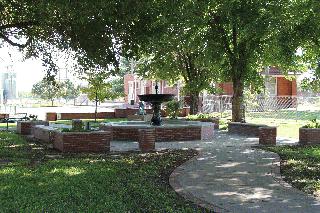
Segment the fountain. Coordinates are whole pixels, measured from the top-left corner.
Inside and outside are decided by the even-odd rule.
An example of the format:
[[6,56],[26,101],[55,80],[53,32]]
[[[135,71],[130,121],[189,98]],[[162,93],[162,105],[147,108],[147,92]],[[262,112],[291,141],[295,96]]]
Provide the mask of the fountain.
[[161,115],[161,104],[165,102],[167,102],[173,100],[174,96],[173,94],[158,94],[158,85],[157,82],[155,86],[156,94],[138,95],[140,101],[148,102],[151,103],[153,111],[153,116],[151,120],[151,124],[154,126],[161,126],[162,122]]
[[[152,104],[153,114],[150,124],[144,121],[127,121],[104,123],[100,124],[100,130],[111,131],[112,133],[113,140],[118,141],[141,141],[140,134],[141,130],[149,129],[155,136],[155,142],[182,141],[188,141],[211,140],[213,139],[214,129],[214,124],[210,122],[188,121],[181,119],[166,120],[166,121],[162,126],[161,111],[161,104],[168,101],[173,100],[174,96],[173,94],[158,94],[158,86],[156,83],[155,89],[157,94],[138,95],[140,101],[148,102]],[[141,107],[140,111],[143,111],[143,107]]]

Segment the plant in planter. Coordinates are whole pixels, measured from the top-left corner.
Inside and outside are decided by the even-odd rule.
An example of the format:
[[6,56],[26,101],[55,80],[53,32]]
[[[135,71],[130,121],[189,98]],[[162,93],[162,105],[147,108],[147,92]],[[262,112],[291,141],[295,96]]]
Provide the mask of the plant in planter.
[[34,121],[38,120],[38,116],[33,114],[31,114],[28,116],[28,120]]
[[180,110],[182,106],[182,105],[181,101],[173,100],[166,103],[166,111],[170,119],[177,119],[178,116],[180,112]]
[[185,118],[188,120],[193,121],[210,122],[215,123],[215,129],[219,129],[219,118],[217,117],[213,114],[208,114],[198,113],[200,114],[193,115],[189,115]]
[[316,119],[312,119],[309,124],[306,125],[299,128],[299,143],[305,145],[311,144],[310,145],[316,144],[320,144],[320,124]]
[[312,119],[309,124],[307,124],[301,127],[304,128],[320,128],[320,123],[316,120],[318,119]]

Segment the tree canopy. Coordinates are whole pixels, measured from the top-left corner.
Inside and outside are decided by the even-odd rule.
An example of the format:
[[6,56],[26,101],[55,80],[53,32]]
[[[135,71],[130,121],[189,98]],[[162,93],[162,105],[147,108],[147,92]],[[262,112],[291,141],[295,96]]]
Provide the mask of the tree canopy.
[[44,79],[37,83],[33,85],[32,89],[32,93],[34,96],[44,100],[48,100],[51,101],[51,106],[53,106],[54,102],[55,99],[61,97],[62,89],[62,84],[58,82],[49,80],[45,78]]

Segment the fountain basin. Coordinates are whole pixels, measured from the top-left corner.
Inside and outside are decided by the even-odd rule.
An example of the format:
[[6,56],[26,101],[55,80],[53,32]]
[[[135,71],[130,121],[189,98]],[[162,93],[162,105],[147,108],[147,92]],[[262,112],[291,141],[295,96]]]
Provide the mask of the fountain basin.
[[140,100],[141,101],[153,103],[161,103],[170,101],[174,99],[174,95],[172,94],[148,94],[146,95],[138,95],[138,96]]
[[154,128],[156,137],[156,142],[181,141],[188,141],[209,140],[213,140],[214,130],[214,124],[209,122],[185,121],[175,121],[171,123],[170,121],[160,126],[153,126],[148,123],[141,121],[129,121],[127,122],[120,122],[104,123],[100,125],[100,130],[112,131],[113,140],[124,141],[138,141],[138,135],[139,129]]

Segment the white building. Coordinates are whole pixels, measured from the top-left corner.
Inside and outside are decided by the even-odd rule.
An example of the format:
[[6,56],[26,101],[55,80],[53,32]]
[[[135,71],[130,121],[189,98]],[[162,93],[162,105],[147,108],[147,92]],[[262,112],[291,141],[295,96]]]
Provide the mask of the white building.
[[17,78],[17,73],[12,69],[12,65],[6,66],[6,69],[2,70],[0,70],[0,103],[3,104],[7,102],[7,100],[11,99],[15,99],[18,98],[17,85],[16,86]]

